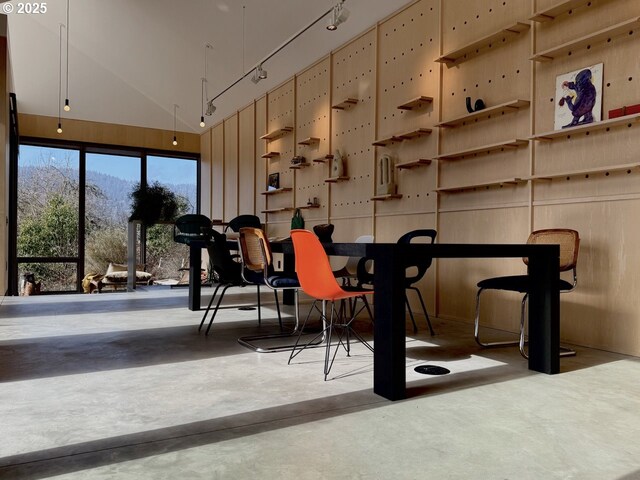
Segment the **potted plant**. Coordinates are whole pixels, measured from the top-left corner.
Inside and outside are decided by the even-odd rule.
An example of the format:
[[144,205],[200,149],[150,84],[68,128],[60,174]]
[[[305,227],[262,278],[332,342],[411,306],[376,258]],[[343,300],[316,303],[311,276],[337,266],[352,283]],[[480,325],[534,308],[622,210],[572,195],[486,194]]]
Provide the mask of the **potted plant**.
[[145,226],[149,226],[153,225],[159,221],[174,221],[179,211],[179,203],[176,195],[170,190],[162,185],[158,182],[155,182],[150,185],[136,184],[133,190],[129,195],[132,201],[132,213],[129,219],[130,221],[137,220],[141,221]]

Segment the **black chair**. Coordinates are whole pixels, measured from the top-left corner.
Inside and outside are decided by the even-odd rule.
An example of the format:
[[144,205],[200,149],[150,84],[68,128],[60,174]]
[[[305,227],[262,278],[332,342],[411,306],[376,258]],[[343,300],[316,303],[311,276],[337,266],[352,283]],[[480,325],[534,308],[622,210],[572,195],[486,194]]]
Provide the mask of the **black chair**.
[[182,243],[188,245],[195,241],[208,242],[211,237],[211,220],[204,215],[196,214],[188,214],[180,217],[174,222],[173,238],[175,242]]
[[[225,293],[229,287],[244,287],[248,285],[256,285],[258,298],[258,316],[259,324],[261,323],[260,306],[260,285],[265,283],[261,275],[251,275],[246,272],[243,278],[242,264],[233,259],[240,257],[237,255],[232,255],[228,246],[225,234],[212,230],[212,241],[207,244],[207,248],[210,259],[211,267],[216,274],[218,283],[201,321],[198,331],[201,330],[215,298],[220,288],[222,287],[222,291],[219,297],[205,333],[208,335]],[[279,310],[278,308],[278,317],[281,329],[282,323]]]
[[261,220],[257,216],[249,214],[244,214],[236,217],[229,221],[227,225],[224,230],[226,232],[230,230],[234,232],[239,232],[242,227],[262,228]]
[[[410,260],[407,268],[413,267],[417,269],[416,273],[410,276],[406,276],[405,281],[405,302],[411,318],[414,329],[414,334],[418,330],[410,304],[407,297],[406,290],[412,290],[416,292],[420,301],[431,335],[435,334],[422,296],[420,290],[413,285],[421,280],[424,276],[432,263],[432,258],[421,258]],[[425,238],[429,240],[429,243],[433,244],[437,234],[436,230],[430,229],[420,229],[408,232],[400,237],[397,242],[400,244],[408,244],[415,239]],[[372,259],[366,258],[361,258],[358,264],[357,269],[358,288],[364,285],[373,285],[373,275],[369,270],[368,263]]]

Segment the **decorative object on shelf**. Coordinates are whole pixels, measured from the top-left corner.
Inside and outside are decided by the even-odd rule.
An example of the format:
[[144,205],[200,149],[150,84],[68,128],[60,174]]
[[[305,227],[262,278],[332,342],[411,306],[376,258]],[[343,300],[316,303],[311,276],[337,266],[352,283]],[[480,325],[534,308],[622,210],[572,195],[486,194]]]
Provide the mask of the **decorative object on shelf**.
[[388,155],[384,155],[379,159],[378,166],[378,172],[376,188],[376,196],[392,194],[396,194],[396,185],[394,179],[394,167],[392,158]]
[[297,207],[294,212],[294,214],[291,221],[291,229],[303,229],[305,225],[304,219],[302,216],[301,210]]
[[634,104],[636,105],[625,106],[617,109],[609,110],[608,115],[608,119],[612,119],[628,115],[636,114],[640,113],[640,104]]
[[486,108],[486,107],[482,99],[477,99],[475,102],[474,106],[472,108],[471,101],[471,97],[467,96],[469,97],[466,97],[466,107],[468,112],[471,113],[477,112],[482,110]]
[[294,156],[291,160],[291,165],[297,165],[301,164],[306,163],[306,160],[304,156]]
[[341,152],[337,149],[333,158],[331,161],[331,177],[340,177],[344,176],[344,172],[345,170],[344,165],[344,161]]
[[279,172],[269,174],[268,179],[268,186],[267,190],[270,191],[279,189],[280,185],[279,180]]
[[601,120],[602,110],[602,94],[603,62],[591,66],[560,75],[556,77],[556,97],[558,101],[555,108],[554,125],[555,130],[587,124]]
[[128,221],[139,220],[146,226],[150,226],[160,221],[174,221],[179,211],[179,203],[176,194],[158,182],[148,185],[137,183],[129,196],[132,201],[131,215]]
[[314,232],[318,238],[322,243],[333,243],[332,236],[335,226],[332,224],[320,224],[314,226],[313,229]]
[[306,205],[310,207],[319,206],[319,201],[318,197],[313,197],[313,199],[309,198]]

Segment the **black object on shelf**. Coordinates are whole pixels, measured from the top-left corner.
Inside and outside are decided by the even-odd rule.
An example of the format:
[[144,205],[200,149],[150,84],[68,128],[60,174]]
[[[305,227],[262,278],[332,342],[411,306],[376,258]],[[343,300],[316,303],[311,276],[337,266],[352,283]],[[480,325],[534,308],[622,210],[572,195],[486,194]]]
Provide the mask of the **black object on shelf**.
[[471,105],[471,97],[466,97],[466,106],[468,113],[472,113],[485,109],[486,107],[482,99],[477,99],[473,107]]

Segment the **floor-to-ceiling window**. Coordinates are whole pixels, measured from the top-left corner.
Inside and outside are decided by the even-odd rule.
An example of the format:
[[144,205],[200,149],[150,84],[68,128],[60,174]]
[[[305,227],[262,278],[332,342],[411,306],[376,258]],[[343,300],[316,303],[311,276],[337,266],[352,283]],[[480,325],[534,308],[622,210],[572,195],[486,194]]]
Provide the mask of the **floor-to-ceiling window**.
[[[109,262],[126,263],[127,227],[131,203],[130,193],[137,184],[159,183],[176,194],[180,205],[179,214],[198,212],[198,163],[195,157],[172,157],[144,151],[109,149],[83,145],[71,146],[49,145],[28,141],[21,144],[17,172],[17,227],[15,232],[17,244],[17,258],[12,260],[16,263],[18,275],[15,280],[17,287],[28,274],[39,284],[42,293],[80,291],[82,278],[88,273],[104,273]],[[181,274],[179,268],[189,256],[185,246],[173,243],[171,225],[160,225],[142,230],[138,239],[146,269],[157,279],[178,279]],[[19,292],[18,287],[9,291]]]

